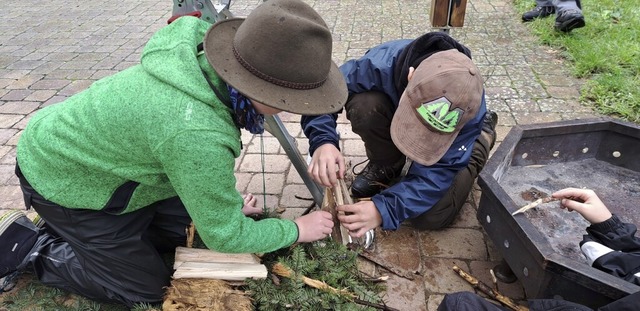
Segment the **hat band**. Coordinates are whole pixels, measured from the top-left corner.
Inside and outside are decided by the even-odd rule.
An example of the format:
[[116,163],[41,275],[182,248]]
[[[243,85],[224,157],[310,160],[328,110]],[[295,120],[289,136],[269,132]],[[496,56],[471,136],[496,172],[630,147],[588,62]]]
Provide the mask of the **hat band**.
[[276,85],[292,89],[301,90],[315,89],[323,85],[326,80],[326,76],[322,81],[309,83],[302,83],[286,81],[270,76],[261,72],[243,59],[236,49],[234,44],[232,48],[235,57],[240,64],[251,73],[256,76],[266,81]]

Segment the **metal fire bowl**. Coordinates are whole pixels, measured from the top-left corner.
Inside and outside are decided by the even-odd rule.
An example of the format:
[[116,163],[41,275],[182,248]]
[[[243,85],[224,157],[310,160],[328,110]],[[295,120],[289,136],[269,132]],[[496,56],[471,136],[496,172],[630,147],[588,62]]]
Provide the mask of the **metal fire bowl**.
[[591,267],[579,249],[579,245],[588,223],[578,213],[560,209],[558,202],[543,204],[524,213],[511,216],[512,212],[532,201],[566,187],[592,188],[607,206],[624,221],[640,225],[640,126],[608,118],[586,120],[575,120],[513,127],[492,156],[479,176],[478,182],[482,190],[477,217],[498,250],[521,282],[528,298],[558,298],[579,303],[595,309],[610,302],[640,290],[637,286]]

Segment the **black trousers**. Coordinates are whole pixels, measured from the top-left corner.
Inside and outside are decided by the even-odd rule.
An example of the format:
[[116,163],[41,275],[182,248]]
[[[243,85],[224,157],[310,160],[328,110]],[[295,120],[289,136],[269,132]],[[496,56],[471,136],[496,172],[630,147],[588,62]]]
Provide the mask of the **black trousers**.
[[446,294],[438,308],[437,311],[508,311],[508,308],[490,302],[474,293],[468,292],[457,292],[450,294]]
[[169,285],[172,270],[162,260],[161,253],[174,251],[175,247],[186,244],[186,227],[192,222],[181,201],[176,197],[158,202],[134,212],[118,215],[114,215],[98,210],[66,208],[46,200],[32,188],[21,173],[18,166],[15,171],[19,178],[27,207],[33,207],[45,222],[31,256],[27,260],[37,277],[42,283],[84,296],[99,301],[121,303],[131,307],[136,303],[158,303],[162,301],[164,293],[164,287]]
[[[349,98],[345,106],[347,117],[350,120],[353,132],[360,136],[364,143],[367,156],[371,162],[380,165],[389,165],[401,160],[404,156],[392,141],[390,132],[391,122],[395,112],[393,104],[386,94],[379,92],[372,91],[353,95]],[[483,132],[474,144],[471,158],[467,167],[457,173],[450,188],[441,200],[428,211],[411,220],[413,226],[421,230],[430,230],[442,228],[451,224],[462,207],[465,203],[478,175],[488,160],[491,146],[489,134]]]

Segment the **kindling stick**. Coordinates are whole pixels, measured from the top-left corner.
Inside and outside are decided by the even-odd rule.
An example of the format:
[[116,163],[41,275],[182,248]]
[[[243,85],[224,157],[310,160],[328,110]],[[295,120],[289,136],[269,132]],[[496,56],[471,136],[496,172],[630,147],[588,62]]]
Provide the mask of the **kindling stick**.
[[487,285],[481,282],[476,278],[461,269],[457,265],[453,265],[453,269],[458,275],[464,279],[476,289],[487,295],[493,299],[496,300],[507,307],[515,311],[529,311],[529,307],[522,306],[514,302],[512,299],[501,294],[498,291],[491,288]]
[[545,198],[541,198],[524,206],[512,213],[512,216],[517,214],[522,213],[539,205],[551,202],[561,200],[558,198],[551,197],[547,197]]

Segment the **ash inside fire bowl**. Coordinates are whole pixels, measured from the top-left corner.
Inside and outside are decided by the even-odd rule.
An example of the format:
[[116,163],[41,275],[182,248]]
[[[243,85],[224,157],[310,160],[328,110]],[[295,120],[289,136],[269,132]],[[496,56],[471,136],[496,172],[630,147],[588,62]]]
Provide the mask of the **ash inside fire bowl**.
[[[624,221],[640,225],[640,172],[634,171],[609,164],[605,162],[593,159],[532,166],[510,166],[499,183],[516,204],[518,208],[528,204],[538,199],[549,197],[553,192],[568,187],[584,188],[593,189],[612,212],[616,214]],[[579,244],[589,224],[580,214],[561,209],[558,201],[542,204],[514,217],[525,217],[547,240],[555,252],[565,257],[578,261],[586,262],[579,248]]]

